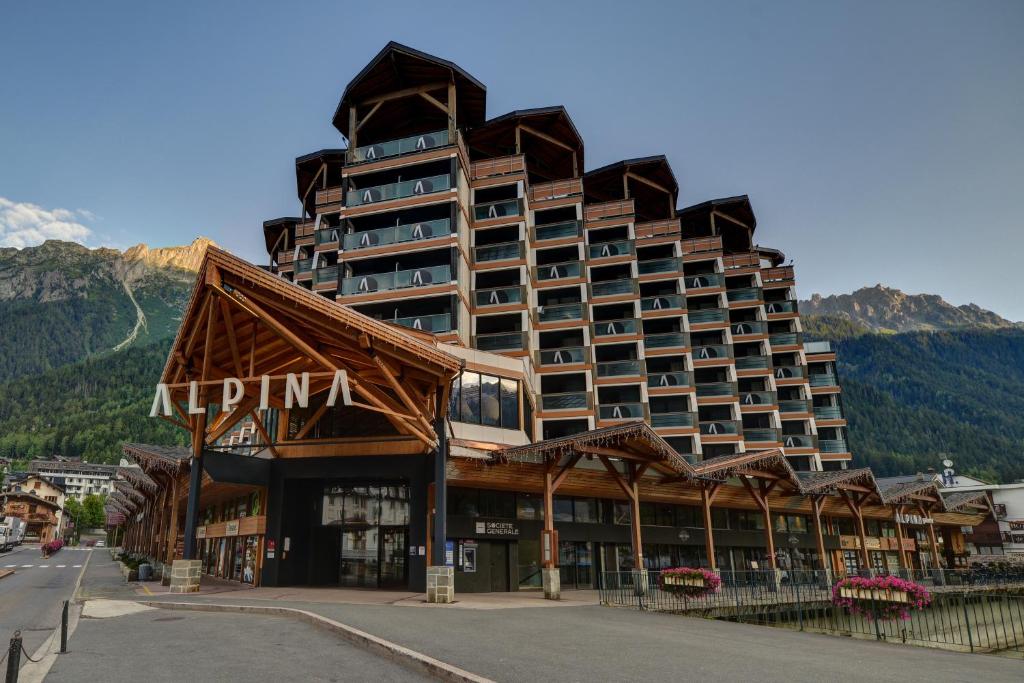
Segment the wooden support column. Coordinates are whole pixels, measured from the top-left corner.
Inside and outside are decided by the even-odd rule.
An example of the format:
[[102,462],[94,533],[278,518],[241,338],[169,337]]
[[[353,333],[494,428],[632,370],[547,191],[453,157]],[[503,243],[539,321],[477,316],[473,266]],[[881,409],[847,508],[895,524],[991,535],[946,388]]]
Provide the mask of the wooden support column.
[[543,485],[543,528],[541,542],[542,566],[546,568],[552,568],[557,566],[557,549],[554,544],[554,540],[553,485],[553,463],[545,470]]
[[177,535],[179,514],[178,503],[179,495],[178,486],[179,478],[178,474],[174,474],[171,479],[171,504],[169,524],[166,549],[166,563],[173,563],[175,556],[175,551]]
[[713,501],[723,484],[718,483],[714,484],[701,486],[701,494],[702,508],[705,531],[705,543],[709,566],[712,571],[717,571],[717,565],[711,508]]
[[630,504],[631,530],[631,542],[634,558],[634,570],[640,570],[644,569],[643,562],[642,537],[640,526],[638,483],[640,472],[633,463],[629,465],[630,471],[629,482],[615,468],[607,455],[599,454],[599,458],[615,482],[625,494]]
[[862,568],[868,570],[872,568],[869,551],[866,544],[866,533],[863,516],[862,505],[868,494],[856,500],[845,491],[841,493],[855,520],[858,535],[860,543]]
[[[934,569],[942,569],[940,558],[938,553],[937,540],[934,528],[934,523],[926,525],[928,532],[931,548],[931,553],[934,565]],[[929,517],[923,505],[918,505],[919,512],[923,519]]]
[[894,519],[896,530],[898,545],[899,543],[898,556],[899,564],[900,568],[905,570],[910,568],[907,562],[907,558],[905,552],[905,536],[901,519],[903,511],[903,506],[895,506],[894,511]]
[[816,545],[822,568],[827,572],[831,570],[831,565],[824,546],[822,522],[822,510],[824,506],[824,496],[821,495],[811,496],[811,501],[813,513],[816,539]]
[[764,519],[766,548],[770,565],[773,570],[777,569],[777,561],[773,533],[773,526],[768,495],[775,484],[767,485],[759,481],[756,487],[750,483],[749,477],[741,475],[740,479],[746,489],[760,509]]

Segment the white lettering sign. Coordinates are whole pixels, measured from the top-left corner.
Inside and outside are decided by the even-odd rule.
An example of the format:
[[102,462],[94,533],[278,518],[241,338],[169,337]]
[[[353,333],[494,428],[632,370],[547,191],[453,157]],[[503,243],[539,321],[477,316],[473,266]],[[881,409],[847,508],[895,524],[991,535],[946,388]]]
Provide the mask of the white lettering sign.
[[[306,409],[309,404],[310,373],[305,372],[300,374],[289,373],[284,376],[285,386],[284,405],[289,409],[296,405]],[[257,381],[255,377],[245,378],[228,377],[222,380],[221,404],[221,412],[232,412],[245,396],[245,383]],[[350,386],[346,371],[337,369],[334,374],[326,402],[327,407],[335,407],[340,395],[343,405],[352,405]],[[149,416],[154,417],[163,416],[170,417],[175,413],[169,384],[159,383],[156,388]],[[188,383],[188,414],[204,414],[206,406],[201,405],[200,384],[197,380]],[[259,377],[260,387],[259,410],[269,410],[270,403],[271,376],[263,375]]]

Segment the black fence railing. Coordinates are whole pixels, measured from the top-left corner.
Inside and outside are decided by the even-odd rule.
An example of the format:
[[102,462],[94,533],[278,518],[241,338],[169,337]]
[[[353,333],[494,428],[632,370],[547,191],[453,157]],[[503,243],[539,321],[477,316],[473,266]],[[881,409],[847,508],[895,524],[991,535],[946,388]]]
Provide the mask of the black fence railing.
[[1024,577],[1015,572],[1000,572],[944,570],[904,572],[904,577],[926,586],[931,594],[931,603],[921,610],[908,610],[907,618],[881,619],[886,607],[881,600],[869,599],[862,614],[852,613],[847,607],[833,604],[833,587],[837,578],[823,570],[769,570],[765,571],[720,571],[721,585],[714,591],[690,596],[665,588],[659,571],[606,572],[601,575],[600,597],[603,604],[647,610],[706,616],[737,622],[758,624],[973,652],[1010,652],[1024,654]]

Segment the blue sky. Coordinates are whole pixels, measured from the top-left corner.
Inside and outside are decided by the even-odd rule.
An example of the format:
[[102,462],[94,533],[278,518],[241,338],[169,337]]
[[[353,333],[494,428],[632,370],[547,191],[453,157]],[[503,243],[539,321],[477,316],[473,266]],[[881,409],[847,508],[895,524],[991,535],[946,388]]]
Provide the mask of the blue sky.
[[646,2],[388,3],[384,2],[218,3],[39,2],[8,5],[0,36],[0,244],[23,246],[50,236],[66,236],[90,245],[183,244],[200,233],[249,259],[263,262],[261,221],[295,213],[294,157],[342,141],[329,122],[344,85],[390,39],[455,61],[488,85],[488,116],[526,107],[565,104],[585,139],[588,168],[629,157],[665,153],[674,167],[684,206],[715,197],[749,193],[759,220],[758,241],[781,249],[796,262],[801,294],[845,292],[879,281],[911,292],[937,292],[957,304],[975,302],[1016,320],[1024,319],[1019,272],[1024,250],[1020,212],[1024,181],[1024,1],[982,2]]

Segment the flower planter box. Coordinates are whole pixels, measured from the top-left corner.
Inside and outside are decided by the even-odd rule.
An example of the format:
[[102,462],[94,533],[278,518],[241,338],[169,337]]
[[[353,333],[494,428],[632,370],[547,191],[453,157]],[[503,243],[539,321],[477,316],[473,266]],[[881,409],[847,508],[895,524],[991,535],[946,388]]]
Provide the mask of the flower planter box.
[[667,575],[663,577],[663,584],[668,586],[706,587],[706,582],[703,577],[690,575]]
[[839,593],[840,597],[861,600],[881,602],[909,603],[909,598],[907,592],[903,590],[889,588],[883,589],[871,589],[841,586]]

